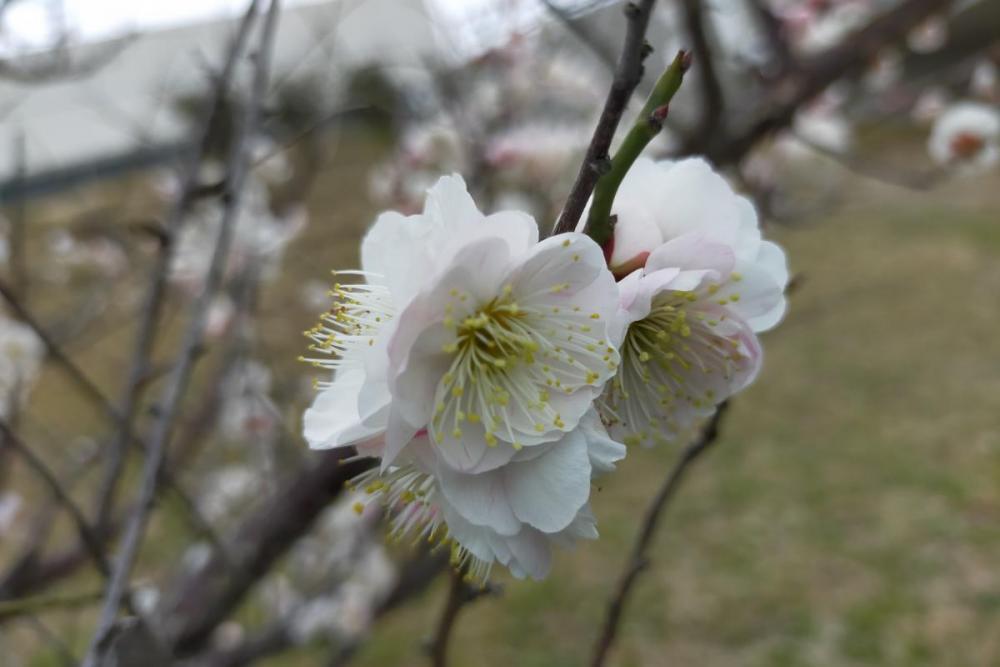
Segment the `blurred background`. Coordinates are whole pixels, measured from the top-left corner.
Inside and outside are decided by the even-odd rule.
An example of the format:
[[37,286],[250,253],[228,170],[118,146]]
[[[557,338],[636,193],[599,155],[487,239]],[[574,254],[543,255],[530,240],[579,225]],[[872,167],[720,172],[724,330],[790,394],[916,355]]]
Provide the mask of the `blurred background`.
[[[322,372],[298,360],[309,344],[303,334],[330,305],[331,270],[357,267],[360,238],[381,210],[420,211],[425,189],[443,173],[462,173],[483,210],[527,209],[547,232],[564,204],[609,87],[625,32],[624,3],[574,0],[335,0],[282,3],[272,44],[265,39],[265,7],[241,1],[0,0],[0,546],[0,667],[77,665],[93,635],[104,587],[94,551],[113,550],[139,497],[143,454],[170,405],[168,382],[181,363],[193,369],[176,408],[151,520],[131,581],[131,605],[153,620],[156,650],[126,634],[139,650],[121,666],[421,665],[447,590],[443,560],[419,546],[387,543],[379,513],[355,513],[342,454],[308,452],[300,422]],[[795,278],[785,322],[765,337],[766,365],[755,385],[734,400],[718,443],[693,470],[666,515],[610,663],[616,665],[1000,665],[1000,115],[1000,0],[660,0],[646,37],[653,49],[626,123],[678,48],[691,49],[695,62],[650,153],[661,160],[703,154],[756,203],[766,234],[786,247]],[[605,607],[649,501],[681,449],[635,449],[593,495],[602,539],[560,553],[546,582],[523,582],[494,571],[495,589],[462,613],[450,647],[453,665],[585,665]],[[217,280],[206,280],[219,230],[231,223],[232,245]],[[204,316],[203,335],[183,336],[193,313]],[[266,56],[272,73],[263,89],[252,80]]]

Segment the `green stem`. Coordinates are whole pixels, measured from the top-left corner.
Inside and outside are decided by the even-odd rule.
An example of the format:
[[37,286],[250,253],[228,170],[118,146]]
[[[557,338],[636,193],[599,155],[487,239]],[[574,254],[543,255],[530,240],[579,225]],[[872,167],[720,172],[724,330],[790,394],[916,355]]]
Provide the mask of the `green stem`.
[[668,104],[679,89],[685,73],[690,65],[690,59],[685,51],[680,51],[671,64],[660,77],[632,127],[611,159],[609,169],[600,177],[595,186],[590,210],[584,232],[603,248],[612,239],[614,225],[611,210],[618,188],[632,165],[652,139],[661,131]]

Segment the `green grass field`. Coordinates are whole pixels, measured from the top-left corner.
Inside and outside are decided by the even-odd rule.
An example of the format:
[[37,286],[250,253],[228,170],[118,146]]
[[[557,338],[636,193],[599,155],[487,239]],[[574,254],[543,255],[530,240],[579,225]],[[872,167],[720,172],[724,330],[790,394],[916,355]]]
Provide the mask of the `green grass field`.
[[[926,194],[851,179],[843,206],[768,232],[785,246],[801,281],[784,324],[766,336],[766,363],[758,382],[734,401],[717,447],[697,464],[665,518],[651,565],[638,586],[611,664],[699,666],[883,665],[988,666],[1000,662],[1000,191],[994,176],[947,183]],[[552,577],[540,584],[500,578],[505,593],[464,610],[453,645],[454,665],[554,667],[585,665],[611,588],[624,561],[644,507],[671,465],[677,449],[635,449],[594,495],[602,539],[559,554]],[[314,316],[296,303],[295,292],[305,279],[327,279],[329,269],[355,263],[357,239],[372,218],[371,205],[359,199],[371,150],[347,140],[333,156],[311,201],[312,225],[289,253],[284,276],[262,299],[265,322],[263,342],[288,386],[307,370],[294,361]],[[382,622],[355,661],[359,667],[425,664],[421,648],[442,603],[442,586]],[[50,442],[82,430],[93,433],[99,422],[50,370],[35,395],[30,413],[35,424],[44,418]],[[128,328],[88,349],[83,363],[111,391],[127,355]],[[153,578],[173,563],[175,521],[159,520],[152,539],[168,548],[147,550],[143,571]],[[53,621],[73,644],[86,642],[89,618],[57,614]],[[304,650],[267,663],[286,667],[322,664],[318,652]],[[19,628],[17,646],[27,647],[31,635]],[[29,664],[53,665],[50,656]]]

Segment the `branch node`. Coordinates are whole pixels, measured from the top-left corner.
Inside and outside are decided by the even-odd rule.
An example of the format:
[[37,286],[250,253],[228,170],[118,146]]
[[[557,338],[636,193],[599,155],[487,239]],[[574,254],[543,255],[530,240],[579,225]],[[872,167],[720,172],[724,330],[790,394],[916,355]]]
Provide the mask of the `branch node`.
[[600,176],[602,176],[610,172],[612,167],[612,161],[609,155],[606,154],[598,158],[592,162],[591,169]]
[[678,58],[680,59],[680,63],[682,72],[687,72],[691,67],[693,63],[693,53],[690,51],[686,51],[682,49],[678,53]]

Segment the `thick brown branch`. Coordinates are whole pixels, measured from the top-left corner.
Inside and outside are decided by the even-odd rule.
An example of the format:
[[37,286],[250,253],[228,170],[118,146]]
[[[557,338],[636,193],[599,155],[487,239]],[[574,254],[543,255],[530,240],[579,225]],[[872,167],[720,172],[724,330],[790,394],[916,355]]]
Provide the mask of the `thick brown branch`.
[[699,85],[702,101],[698,126],[693,140],[702,145],[717,129],[722,121],[725,107],[723,91],[717,76],[701,0],[683,0],[685,26],[690,39],[699,80]]
[[648,551],[663,513],[676,492],[690,466],[718,439],[720,423],[727,409],[727,403],[723,403],[703,428],[696,440],[686,447],[648,507],[640,530],[614,593],[607,608],[602,631],[595,646],[591,667],[602,667],[615,640],[626,603],[637,578],[649,563]]
[[217,555],[196,572],[182,573],[166,588],[174,593],[165,606],[159,626],[167,642],[177,657],[188,655],[201,650],[212,632],[239,604],[252,587],[270,570],[278,559],[308,530],[319,515],[342,490],[346,482],[373,465],[371,460],[354,460],[345,463],[344,459],[354,454],[349,450],[337,450],[319,456],[313,467],[295,475],[241,525],[230,544],[230,552],[237,561],[234,566],[229,566]]
[[629,2],[625,8],[627,27],[625,41],[610,90],[582,164],[562,212],[553,230],[554,235],[575,230],[596,183],[609,159],[608,153],[616,130],[633,92],[641,80],[643,72],[643,61],[649,52],[645,37],[655,0],[643,0],[637,3]]

